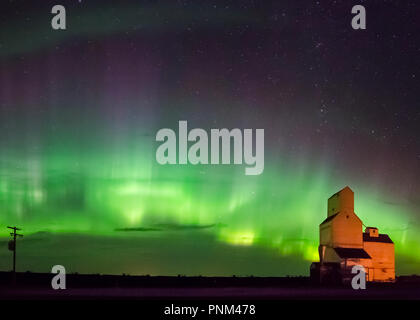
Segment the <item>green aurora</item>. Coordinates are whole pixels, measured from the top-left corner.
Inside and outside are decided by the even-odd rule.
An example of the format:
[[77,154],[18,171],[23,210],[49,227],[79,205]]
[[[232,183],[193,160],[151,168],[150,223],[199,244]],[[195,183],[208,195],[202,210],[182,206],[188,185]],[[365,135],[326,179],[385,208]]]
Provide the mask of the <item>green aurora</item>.
[[[277,162],[267,164],[263,175],[254,177],[245,176],[242,167],[226,166],[176,166],[162,167],[154,163],[154,151],[147,147],[149,154],[131,152],[124,156],[108,157],[84,154],[84,158],[73,159],[68,156],[53,155],[45,159],[15,160],[1,166],[0,204],[1,210],[0,224],[23,226],[26,235],[40,231],[62,234],[78,232],[115,237],[122,237],[117,228],[152,228],[152,232],[177,230],[189,238],[188,229],[194,228],[212,236],[214,240],[232,246],[253,246],[273,249],[280,256],[296,255],[308,262],[317,260],[318,224],[326,217],[326,199],[350,179],[341,176],[338,183],[333,181],[337,179],[323,166],[289,165]],[[415,217],[409,207],[392,205],[382,200],[383,195],[378,192],[370,192],[356,185],[354,189],[356,199],[355,210],[365,224],[379,227],[380,231],[389,234],[395,243],[398,256],[406,256],[418,263],[420,259],[420,243],[419,228],[411,223]],[[8,229],[3,228],[0,235],[7,236]]]

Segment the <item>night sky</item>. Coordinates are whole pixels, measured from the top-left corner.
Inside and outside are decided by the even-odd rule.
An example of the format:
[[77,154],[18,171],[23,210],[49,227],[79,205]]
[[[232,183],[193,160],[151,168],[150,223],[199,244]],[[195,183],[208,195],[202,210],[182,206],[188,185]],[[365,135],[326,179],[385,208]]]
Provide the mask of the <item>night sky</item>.
[[[395,243],[397,275],[420,273],[420,34],[420,4],[415,0],[393,1],[307,1],[168,1],[4,1],[0,5],[0,270],[11,270],[11,254],[7,249],[8,225],[20,226],[25,236],[18,244],[18,271],[50,271],[54,264],[64,264],[68,272],[167,275],[254,275],[265,276],[308,275],[310,262],[318,259],[318,227],[327,215],[327,198],[348,184],[355,193],[355,210],[366,226],[377,226],[381,233],[388,233]],[[261,128],[265,130],[265,170],[260,176],[246,176],[242,165],[159,165],[156,161],[156,132],[163,127],[177,130],[179,120],[187,120],[189,128]],[[61,3],[67,8],[67,31],[54,31],[51,27],[51,7]],[[351,7],[357,4],[366,5],[368,29],[356,31],[351,28]]]

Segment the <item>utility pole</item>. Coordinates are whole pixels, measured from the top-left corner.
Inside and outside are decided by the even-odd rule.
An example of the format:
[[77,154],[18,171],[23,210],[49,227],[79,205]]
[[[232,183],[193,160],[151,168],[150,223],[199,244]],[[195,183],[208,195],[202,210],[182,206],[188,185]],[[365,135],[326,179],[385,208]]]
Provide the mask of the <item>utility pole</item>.
[[13,237],[13,240],[9,241],[9,246],[8,246],[10,251],[13,251],[13,277],[12,282],[14,286],[16,283],[16,239],[19,235],[19,237],[23,237],[24,236],[15,232],[22,229],[16,227],[12,227],[8,226],[7,228],[14,230],[12,231],[14,232],[9,234]]

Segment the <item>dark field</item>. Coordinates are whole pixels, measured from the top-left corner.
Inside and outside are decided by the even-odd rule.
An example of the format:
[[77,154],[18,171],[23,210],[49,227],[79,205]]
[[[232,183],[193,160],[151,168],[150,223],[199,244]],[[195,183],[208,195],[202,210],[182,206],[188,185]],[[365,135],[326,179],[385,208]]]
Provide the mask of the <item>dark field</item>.
[[420,277],[416,276],[398,277],[397,282],[392,284],[367,284],[366,290],[354,290],[349,286],[334,286],[324,287],[311,283],[309,278],[305,277],[266,278],[260,277],[176,277],[123,276],[109,275],[90,275],[68,274],[66,280],[66,290],[52,290],[51,285],[52,274],[24,273],[17,274],[15,287],[11,286],[12,277],[10,273],[2,272],[0,276],[0,299],[140,299],[156,300],[165,299],[198,299],[234,299],[249,300],[253,299],[268,300],[298,300],[302,299],[311,300],[351,299],[394,300],[420,300]]

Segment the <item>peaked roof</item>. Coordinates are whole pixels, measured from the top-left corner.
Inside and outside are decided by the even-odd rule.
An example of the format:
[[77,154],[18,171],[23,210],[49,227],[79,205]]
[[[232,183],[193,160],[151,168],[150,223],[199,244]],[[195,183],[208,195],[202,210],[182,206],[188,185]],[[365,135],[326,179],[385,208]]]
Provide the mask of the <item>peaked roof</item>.
[[358,258],[371,259],[371,258],[367,252],[364,249],[360,248],[346,248],[336,247],[338,248],[334,248],[335,252],[337,253],[340,258]]
[[330,197],[329,199],[333,197],[338,195],[339,194],[345,192],[343,191],[354,193],[352,189],[349,187],[347,186],[343,188],[342,189],[335,193],[331,196]]
[[321,225],[326,223],[330,221],[335,218],[336,215],[337,217],[338,213],[335,214],[330,216],[325,219],[321,224]]
[[393,243],[393,242],[390,237],[386,234],[379,234],[378,237],[371,237],[369,233],[363,233],[363,241],[366,242],[374,242],[389,243]]
[[346,190],[348,190],[352,192],[353,193],[354,193],[352,189],[348,186],[345,187],[338,192],[340,192]]

